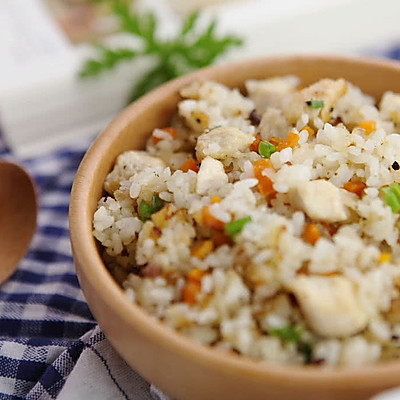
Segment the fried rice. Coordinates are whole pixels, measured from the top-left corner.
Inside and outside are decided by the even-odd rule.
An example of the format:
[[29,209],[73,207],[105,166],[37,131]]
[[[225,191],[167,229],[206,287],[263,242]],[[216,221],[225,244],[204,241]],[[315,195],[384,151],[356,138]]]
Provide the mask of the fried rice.
[[149,137],[144,151],[132,150],[120,155],[104,183],[105,195],[99,202],[93,221],[93,234],[102,245],[104,261],[129,298],[171,328],[219,351],[232,352],[265,362],[356,367],[399,357],[400,319],[400,254],[399,239],[400,175],[400,94],[386,92],[379,103],[345,79],[324,79],[302,88],[296,76],[246,81],[246,96],[217,82],[195,82],[181,90],[182,99],[170,126],[156,128]]

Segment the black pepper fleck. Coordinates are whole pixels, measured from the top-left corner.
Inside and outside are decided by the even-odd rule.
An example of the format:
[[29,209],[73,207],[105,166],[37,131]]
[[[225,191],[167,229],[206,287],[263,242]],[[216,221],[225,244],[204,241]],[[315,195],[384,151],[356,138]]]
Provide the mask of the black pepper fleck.
[[256,110],[257,109],[253,109],[249,115],[249,117],[248,117],[252,125],[257,126],[259,125],[261,121],[261,117]]
[[398,162],[396,160],[394,163],[393,161],[392,168],[392,169],[397,171],[398,170],[400,169],[400,166]]
[[310,99],[309,101],[306,101],[306,104],[309,106],[311,106],[312,103]]

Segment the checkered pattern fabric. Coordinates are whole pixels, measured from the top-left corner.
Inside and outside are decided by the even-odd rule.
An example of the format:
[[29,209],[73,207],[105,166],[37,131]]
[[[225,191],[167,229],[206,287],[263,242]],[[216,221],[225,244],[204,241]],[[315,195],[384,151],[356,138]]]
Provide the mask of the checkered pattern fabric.
[[[20,263],[18,269],[7,282],[0,287],[0,400],[31,399],[54,399],[62,395],[65,399],[85,397],[84,393],[75,390],[81,385],[71,385],[66,393],[60,394],[67,380],[73,375],[86,378],[94,372],[101,377],[100,391],[96,396],[92,390],[88,398],[139,399],[159,398],[157,390],[152,388],[120,359],[94,321],[80,289],[73,263],[69,239],[68,224],[69,197],[72,184],[78,165],[90,143],[86,141],[78,142],[67,149],[33,159],[17,160],[10,152],[0,134],[0,157],[19,162],[29,171],[37,184],[39,203],[38,227],[28,253]],[[95,371],[89,369],[96,364]],[[106,381],[107,388],[102,387]]]
[[[38,228],[27,254],[12,277],[0,287],[0,400],[38,399],[45,400],[58,398],[62,400],[86,398],[106,399],[169,400],[160,391],[151,386],[127,366],[114,351],[92,317],[79,286],[73,263],[69,240],[68,225],[68,211],[70,190],[79,163],[90,141],[78,141],[66,149],[32,159],[16,160],[10,152],[0,135],[0,157],[13,160],[22,163],[34,178],[38,187],[39,207]],[[390,50],[389,56],[400,59],[400,48]]]
[[[95,327],[95,323],[81,292],[73,264],[68,235],[68,213],[69,195],[74,175],[88,143],[80,143],[80,146],[35,159],[26,160],[22,163],[34,178],[38,188],[39,205],[38,228],[26,257],[21,261],[17,271],[0,289],[0,399],[39,399],[41,394],[47,392],[51,398],[55,398],[85,345],[84,340],[79,338]],[[0,142],[0,153],[3,158],[14,159],[3,142]]]

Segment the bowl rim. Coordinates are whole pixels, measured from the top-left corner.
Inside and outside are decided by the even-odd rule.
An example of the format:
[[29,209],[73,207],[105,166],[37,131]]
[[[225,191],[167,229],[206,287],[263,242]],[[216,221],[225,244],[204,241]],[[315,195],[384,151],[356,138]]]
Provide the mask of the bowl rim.
[[388,377],[397,374],[400,384],[400,360],[389,361],[354,369],[347,367],[327,369],[312,365],[276,365],[258,361],[247,357],[222,352],[196,342],[155,319],[139,306],[129,300],[121,288],[111,276],[101,258],[96,246],[96,242],[92,234],[92,227],[86,224],[93,218],[89,214],[88,203],[93,183],[94,172],[99,165],[102,153],[125,126],[138,110],[144,109],[161,97],[163,93],[170,93],[177,90],[186,84],[196,79],[203,79],[218,72],[222,72],[227,69],[244,68],[249,65],[262,64],[273,62],[291,62],[299,60],[350,63],[358,67],[368,64],[396,71],[400,74],[400,62],[377,58],[329,55],[311,55],[296,55],[265,57],[226,64],[217,65],[201,69],[171,81],[145,95],[124,109],[101,133],[89,148],[79,167],[72,187],[69,213],[70,235],[74,258],[79,259],[86,273],[90,275],[92,284],[99,288],[98,293],[109,305],[111,309],[138,331],[146,335],[150,340],[168,348],[182,357],[193,360],[197,363],[213,368],[226,369],[235,374],[248,377],[253,380],[288,385],[317,388],[327,388],[331,385],[343,387],[359,387],[363,389],[376,386],[376,382],[394,382]]

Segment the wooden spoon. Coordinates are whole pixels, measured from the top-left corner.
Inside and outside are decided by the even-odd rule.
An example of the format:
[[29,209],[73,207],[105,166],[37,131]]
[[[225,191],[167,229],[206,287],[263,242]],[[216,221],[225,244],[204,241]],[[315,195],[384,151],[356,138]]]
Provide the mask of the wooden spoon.
[[32,179],[26,171],[18,165],[4,160],[0,160],[0,285],[9,278],[11,274],[15,271],[21,258],[26,254],[33,235],[36,229],[37,205],[37,199],[35,185]]

